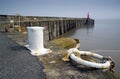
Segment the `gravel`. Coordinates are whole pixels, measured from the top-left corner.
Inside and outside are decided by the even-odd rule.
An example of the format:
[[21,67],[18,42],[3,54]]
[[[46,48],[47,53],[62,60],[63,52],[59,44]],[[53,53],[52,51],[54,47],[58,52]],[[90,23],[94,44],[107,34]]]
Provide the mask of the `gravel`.
[[24,47],[19,45],[13,41],[8,38],[6,33],[1,33],[0,31],[0,79],[46,79],[45,73],[43,71],[44,68],[42,62],[40,62],[38,58],[33,56],[28,52],[31,52]]

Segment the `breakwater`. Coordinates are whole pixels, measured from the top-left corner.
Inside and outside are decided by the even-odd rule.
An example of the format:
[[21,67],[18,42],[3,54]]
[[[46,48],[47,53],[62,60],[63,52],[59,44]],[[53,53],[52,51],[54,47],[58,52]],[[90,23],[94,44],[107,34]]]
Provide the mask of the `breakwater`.
[[21,30],[24,30],[21,28],[25,28],[25,30],[27,26],[40,26],[45,27],[44,33],[46,37],[45,38],[46,40],[50,40],[58,37],[64,34],[74,28],[82,26],[85,24],[92,25],[94,24],[94,20],[89,18],[78,18],[62,17],[51,17],[41,16],[43,17],[37,16],[29,16],[13,15],[0,15],[0,20],[1,24],[7,24],[8,26],[15,27],[20,27]]

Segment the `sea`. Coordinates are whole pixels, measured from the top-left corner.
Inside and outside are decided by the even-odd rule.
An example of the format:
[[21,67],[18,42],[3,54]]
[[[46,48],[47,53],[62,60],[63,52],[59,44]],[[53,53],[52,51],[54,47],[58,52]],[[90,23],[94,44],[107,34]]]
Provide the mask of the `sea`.
[[80,43],[80,50],[90,51],[100,54],[104,56],[108,56],[112,57],[112,58],[115,62],[115,73],[119,75],[120,73],[120,19],[97,19],[96,21],[95,19],[95,24],[93,25],[86,25],[78,27],[77,28],[72,30],[64,35],[64,37],[76,38],[79,39]]

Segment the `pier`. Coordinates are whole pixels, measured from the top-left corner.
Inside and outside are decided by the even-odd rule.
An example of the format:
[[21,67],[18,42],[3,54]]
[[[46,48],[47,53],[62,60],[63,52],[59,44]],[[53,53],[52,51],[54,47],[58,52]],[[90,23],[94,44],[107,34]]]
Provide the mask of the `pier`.
[[29,27],[32,26],[38,26],[45,27],[44,33],[46,37],[44,38],[47,40],[51,40],[60,36],[64,34],[72,29],[77,28],[75,27],[80,27],[86,24],[93,25],[94,25],[94,21],[93,19],[89,19],[89,20],[86,18],[78,18],[62,17],[51,17],[41,16],[43,17],[37,16],[29,16],[13,15],[0,15],[0,23],[3,24],[7,24],[7,26],[10,26],[14,28],[19,27],[19,31],[26,31],[26,27],[29,26]]

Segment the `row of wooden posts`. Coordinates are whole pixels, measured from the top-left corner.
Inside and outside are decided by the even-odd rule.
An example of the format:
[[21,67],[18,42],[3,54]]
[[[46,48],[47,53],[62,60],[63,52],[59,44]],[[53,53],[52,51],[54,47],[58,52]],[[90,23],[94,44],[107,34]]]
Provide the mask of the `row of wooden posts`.
[[94,20],[89,18],[90,17],[86,18],[77,18],[61,17],[46,17],[32,16],[28,16],[12,15],[0,15],[0,22],[10,23],[10,25],[14,27],[15,28],[16,28],[20,27],[19,31],[21,31],[23,27],[25,30],[25,28],[29,26],[29,27],[34,26],[46,27],[45,28],[44,33],[46,37],[45,39],[48,40],[50,40],[58,37],[64,34],[74,28],[79,27],[85,24],[85,23],[88,24],[94,24]]
[[72,19],[58,20],[60,19],[56,20],[52,20],[44,21],[39,21],[25,22],[21,22],[21,24],[19,25],[27,27],[30,26],[28,27],[35,26],[45,27],[44,31],[45,37],[46,40],[50,40],[58,37],[64,34],[72,29],[80,26],[84,24],[85,22],[85,20],[80,20]]
[[19,16],[9,15],[11,16],[7,15],[1,15],[0,17],[0,21],[3,21],[7,23],[11,23],[9,24],[15,28],[19,28],[19,27],[21,28],[17,30],[21,31],[23,27],[25,31],[26,27],[36,26],[45,27],[44,31],[45,37],[46,35],[45,39],[48,40],[50,40],[58,37],[64,34],[74,28],[82,26],[85,24],[94,24],[94,20],[89,18],[75,18],[59,17],[40,17],[24,16]]
[[36,26],[45,27],[44,32],[44,33],[46,37],[45,39],[48,40],[50,40],[58,37],[64,34],[74,28],[82,26],[85,24],[94,24],[94,20],[89,18],[76,18],[60,17],[46,17],[32,16],[28,16],[12,15],[0,15],[0,21],[4,21],[8,23],[11,23],[9,24],[15,28],[18,28],[19,25],[20,29],[18,29],[19,31],[22,30],[23,27],[25,31],[26,26],[27,27]]

